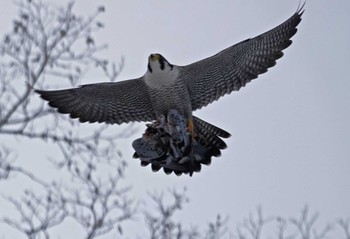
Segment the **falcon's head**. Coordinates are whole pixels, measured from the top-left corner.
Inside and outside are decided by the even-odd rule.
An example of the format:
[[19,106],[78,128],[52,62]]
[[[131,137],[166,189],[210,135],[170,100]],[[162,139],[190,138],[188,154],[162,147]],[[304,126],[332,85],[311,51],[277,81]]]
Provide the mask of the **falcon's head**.
[[155,53],[153,54],[151,54],[148,59],[148,71],[151,73],[159,71],[170,71],[173,69],[173,65],[168,62],[161,54]]

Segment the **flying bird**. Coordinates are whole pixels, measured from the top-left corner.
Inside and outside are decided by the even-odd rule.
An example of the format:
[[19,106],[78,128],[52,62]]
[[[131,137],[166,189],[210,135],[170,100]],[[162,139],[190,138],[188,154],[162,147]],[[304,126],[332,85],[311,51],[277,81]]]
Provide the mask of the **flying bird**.
[[276,27],[258,36],[245,40],[227,48],[212,56],[185,66],[174,65],[160,54],[156,53],[149,56],[146,74],[139,78],[110,83],[87,84],[76,88],[49,91],[43,90],[36,90],[52,107],[57,108],[60,113],[69,114],[73,118],[79,118],[80,122],[116,124],[128,123],[133,121],[150,122],[143,136],[132,143],[135,151],[134,157],[140,159],[142,166],[151,165],[154,172],[163,167],[165,173],[173,172],[179,176],[183,173],[191,175],[195,172],[199,172],[202,164],[209,165],[213,156],[220,156],[220,150],[225,149],[226,145],[222,138],[229,138],[229,133],[193,115],[193,111],[198,110],[225,95],[238,90],[276,64],[276,60],[283,56],[283,50],[290,46],[292,36],[297,32],[297,28],[304,10],[302,5],[289,19]]

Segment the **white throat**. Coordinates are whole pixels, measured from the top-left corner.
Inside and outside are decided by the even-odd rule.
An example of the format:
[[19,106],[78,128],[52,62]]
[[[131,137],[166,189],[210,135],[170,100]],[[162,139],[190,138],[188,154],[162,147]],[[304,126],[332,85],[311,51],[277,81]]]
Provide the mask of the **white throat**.
[[171,85],[175,83],[178,79],[179,72],[176,66],[174,66],[171,68],[166,64],[163,70],[160,67],[160,65],[158,61],[153,61],[149,63],[152,70],[153,71],[148,70],[144,76],[145,83],[150,87],[153,88],[160,88],[162,87]]

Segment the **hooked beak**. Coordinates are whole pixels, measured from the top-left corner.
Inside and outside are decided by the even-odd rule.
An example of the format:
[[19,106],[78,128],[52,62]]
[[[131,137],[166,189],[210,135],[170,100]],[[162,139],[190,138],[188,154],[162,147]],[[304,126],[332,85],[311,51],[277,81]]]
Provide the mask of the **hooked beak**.
[[158,54],[151,54],[149,58],[151,62],[152,61],[159,61],[160,59],[160,55]]

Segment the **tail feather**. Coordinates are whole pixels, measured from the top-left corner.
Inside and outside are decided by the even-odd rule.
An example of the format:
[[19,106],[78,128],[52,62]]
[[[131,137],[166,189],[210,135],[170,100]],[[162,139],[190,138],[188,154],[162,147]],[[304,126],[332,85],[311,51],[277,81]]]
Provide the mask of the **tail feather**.
[[217,127],[207,122],[196,117],[193,117],[195,132],[197,135],[205,140],[207,145],[213,145],[220,149],[226,149],[227,147],[226,143],[220,138],[227,138],[231,136],[228,132]]
[[194,126],[202,130],[213,134],[220,137],[224,138],[228,138],[232,135],[226,131],[203,120],[197,117],[193,116]]

